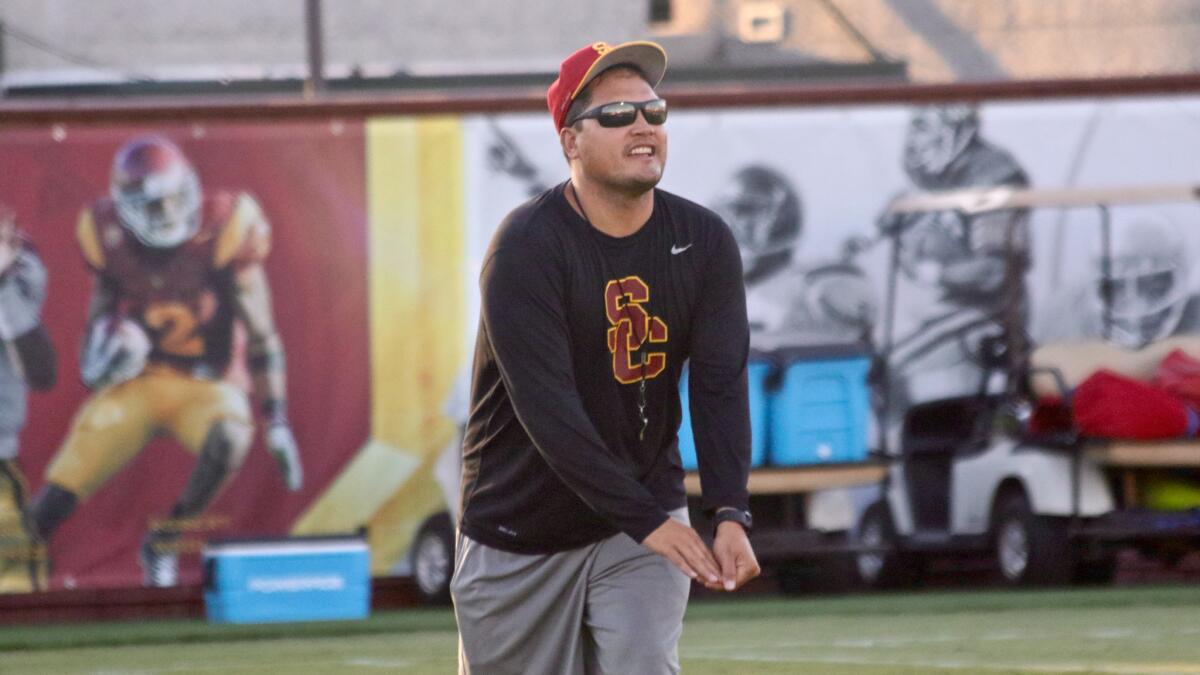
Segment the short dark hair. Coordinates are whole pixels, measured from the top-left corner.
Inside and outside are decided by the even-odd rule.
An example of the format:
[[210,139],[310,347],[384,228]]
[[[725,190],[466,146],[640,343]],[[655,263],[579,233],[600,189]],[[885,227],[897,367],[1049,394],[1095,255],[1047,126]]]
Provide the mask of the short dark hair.
[[[591,80],[588,84],[573,100],[564,119],[569,121],[588,110],[592,99],[592,88],[600,79],[615,71],[622,70],[636,75],[652,87],[649,78],[641,68],[631,63],[620,63],[609,67]],[[577,130],[581,120],[576,120],[572,126]]]

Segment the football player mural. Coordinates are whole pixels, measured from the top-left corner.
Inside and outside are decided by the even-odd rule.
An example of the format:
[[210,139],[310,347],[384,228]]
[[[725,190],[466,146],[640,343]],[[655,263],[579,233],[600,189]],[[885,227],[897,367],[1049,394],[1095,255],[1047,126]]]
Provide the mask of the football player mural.
[[[1098,228],[1093,239],[1096,243],[1088,277],[1085,281],[1067,289],[1051,300],[1046,311],[1041,312],[1033,334],[1040,342],[1097,339],[1106,339],[1114,345],[1128,349],[1139,349],[1151,343],[1175,334],[1197,332],[1200,328],[1200,298],[1195,293],[1188,257],[1188,244],[1178,225],[1163,214],[1143,212],[1128,218],[1115,219],[1111,249],[1107,252],[1100,250]],[[1105,261],[1108,265],[1108,284],[1111,301],[1106,324],[1105,307]]]
[[[908,404],[970,393],[979,389],[983,372],[985,339],[1001,335],[1007,310],[1025,313],[1020,304],[1025,295],[1011,284],[1023,284],[1023,271],[1030,265],[1028,211],[1019,210],[972,216],[943,212],[880,220],[881,234],[899,237],[898,312],[893,348],[889,357],[890,387],[889,410],[904,410]],[[904,145],[903,168],[917,192],[937,192],[969,187],[1028,186],[1027,175],[1008,152],[982,139],[977,111],[969,106],[952,105],[920,108],[910,120]],[[1016,257],[1012,266],[1007,263],[1010,254]]]
[[799,249],[803,232],[803,205],[795,187],[780,171],[764,165],[753,164],[737,169],[728,181],[725,190],[715,198],[713,207],[731,228],[741,252],[752,347],[760,352],[789,347],[855,343],[865,337],[874,318],[877,304],[869,284],[858,268],[844,263],[817,264],[800,260]]
[[26,420],[27,389],[45,390],[53,386],[56,376],[55,352],[40,319],[47,286],[46,269],[27,238],[17,230],[14,213],[0,204],[0,592],[24,592],[46,588],[46,568],[44,551],[25,516],[27,484],[18,462],[19,434]]
[[127,465],[155,435],[169,435],[197,457],[185,486],[167,515],[151,524],[142,541],[140,555],[146,585],[169,586],[177,583],[179,541],[190,520],[200,515],[239,466],[253,440],[255,414],[245,391],[226,376],[234,365],[248,365],[268,449],[276,459],[287,487],[295,492],[303,483],[300,455],[288,421],[283,346],[276,331],[263,262],[270,248],[270,225],[253,197],[243,192],[215,191],[204,195],[198,175],[178,147],[164,138],[146,135],[126,142],[116,153],[112,168],[109,194],[82,210],[77,225],[77,241],[94,280],[81,359],[81,377],[93,393],[76,413],[65,439],[46,469],[45,484],[32,503],[30,514],[39,535],[48,540],[76,507]]

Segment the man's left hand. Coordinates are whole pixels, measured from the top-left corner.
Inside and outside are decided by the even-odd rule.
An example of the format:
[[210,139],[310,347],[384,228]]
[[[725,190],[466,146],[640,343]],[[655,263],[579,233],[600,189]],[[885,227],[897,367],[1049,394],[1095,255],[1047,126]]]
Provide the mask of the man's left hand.
[[744,529],[740,524],[728,521],[718,524],[713,547],[713,552],[720,568],[724,590],[732,592],[760,574],[761,570]]

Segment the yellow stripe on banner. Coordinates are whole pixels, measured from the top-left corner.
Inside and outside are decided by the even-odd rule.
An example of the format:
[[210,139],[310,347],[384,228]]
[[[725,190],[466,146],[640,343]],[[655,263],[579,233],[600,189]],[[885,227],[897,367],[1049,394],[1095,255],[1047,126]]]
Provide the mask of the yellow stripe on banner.
[[443,414],[444,403],[463,364],[462,336],[465,309],[464,258],[465,210],[462,127],[455,117],[374,119],[366,123],[368,196],[371,389],[371,440],[324,494],[295,525],[295,534],[351,530],[367,524],[370,528],[373,572],[385,572],[402,558],[420,521],[446,506],[431,472],[437,456],[454,436],[455,422]]
[[421,276],[424,272],[421,254],[421,153],[418,121],[411,119],[394,119],[368,123],[368,153],[369,274],[372,401],[371,431],[373,439],[398,447],[411,447],[416,436],[419,402],[414,375],[421,362],[419,332],[424,329],[420,309]]
[[456,118],[381,121],[368,126],[369,147],[380,150],[374,156],[369,151],[371,239],[371,306],[373,438],[400,447],[421,446],[441,431],[442,404],[463,357],[460,348],[463,323],[463,242],[464,220],[461,128]]

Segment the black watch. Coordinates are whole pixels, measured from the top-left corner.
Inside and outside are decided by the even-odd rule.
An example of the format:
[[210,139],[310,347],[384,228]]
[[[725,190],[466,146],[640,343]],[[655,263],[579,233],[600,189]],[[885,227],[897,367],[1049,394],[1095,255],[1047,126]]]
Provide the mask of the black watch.
[[729,521],[739,523],[746,532],[751,532],[753,525],[753,519],[751,513],[745,510],[734,508],[723,508],[715,513],[712,519],[712,525],[715,532],[720,523]]

